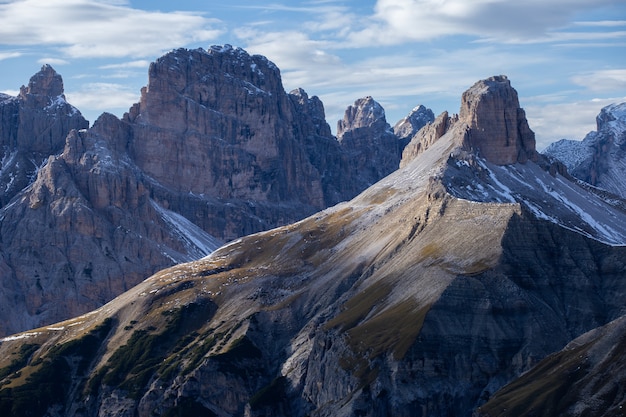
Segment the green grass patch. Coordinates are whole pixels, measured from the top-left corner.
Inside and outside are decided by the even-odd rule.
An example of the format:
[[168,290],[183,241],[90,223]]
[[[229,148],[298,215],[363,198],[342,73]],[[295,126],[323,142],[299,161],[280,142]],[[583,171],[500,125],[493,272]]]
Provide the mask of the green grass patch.
[[390,294],[392,288],[391,284],[378,281],[350,299],[344,304],[343,309],[337,316],[329,321],[325,326],[326,330],[337,327],[344,331],[352,328],[367,317],[376,305],[382,303],[386,297]]
[[[93,361],[102,342],[109,334],[115,322],[111,319],[107,319],[84,336],[53,347],[43,356],[34,361],[28,366],[20,368],[28,372],[21,384],[5,388],[0,391],[0,415],[19,417],[44,416],[51,406],[59,406],[64,410],[64,402],[73,382],[87,374],[89,364]],[[22,362],[32,355],[36,347],[23,347],[21,359]],[[74,369],[69,365],[77,362],[78,366]]]
[[111,356],[104,367],[89,380],[88,389],[92,394],[96,394],[100,384],[119,388],[127,391],[130,398],[138,398],[157,371],[170,374],[175,369],[168,369],[163,367],[165,360],[171,355],[181,351],[186,343],[191,341],[189,335],[202,326],[211,318],[215,311],[215,306],[209,302],[189,304],[165,314],[166,322],[163,332],[155,333],[156,328],[152,326],[148,328],[134,331],[127,343],[116,350]]
[[12,359],[11,363],[7,366],[0,369],[0,381],[19,371],[22,368],[27,365],[31,358],[34,352],[39,349],[40,345],[36,344],[24,344],[20,346],[20,350],[13,354],[17,356]]
[[348,331],[349,343],[352,349],[362,355],[366,355],[371,358],[375,358],[385,352],[392,352],[396,360],[402,360],[420,332],[426,315],[430,309],[430,304],[421,308],[412,300],[406,300],[395,305]]

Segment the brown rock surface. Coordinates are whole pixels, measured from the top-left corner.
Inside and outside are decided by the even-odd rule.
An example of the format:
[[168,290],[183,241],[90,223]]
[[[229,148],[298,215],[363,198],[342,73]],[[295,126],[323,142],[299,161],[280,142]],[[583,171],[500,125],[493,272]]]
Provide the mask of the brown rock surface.
[[354,104],[346,109],[343,119],[337,122],[337,137],[343,149],[349,156],[353,171],[352,176],[359,177],[370,185],[394,171],[398,168],[402,150],[401,142],[395,134],[386,120],[384,108],[370,96],[356,100]]
[[[292,222],[351,197],[398,167],[399,152],[387,150],[394,139],[384,119],[361,120],[345,133],[345,143],[340,143],[330,132],[321,101],[298,89],[287,95],[283,88],[278,68],[267,59],[227,45],[206,50],[175,50],[150,65],[148,86],[142,90],[141,100],[121,119],[104,113],[89,130],[73,131],[54,146],[41,147],[42,160],[50,158],[34,178],[33,186],[23,189],[1,215],[0,233],[2,298],[0,310],[0,335],[50,323],[97,307],[161,268],[204,256],[216,244],[214,237],[225,241]],[[46,66],[16,100],[3,96],[1,103],[51,103],[42,97],[62,91],[59,76]],[[69,111],[59,95],[50,109]],[[25,128],[9,124],[8,141]],[[54,124],[64,113],[55,113],[45,123]],[[11,112],[3,112],[3,119],[12,120]]]
[[400,167],[406,166],[409,162],[427,149],[437,140],[450,130],[455,123],[458,122],[458,116],[449,116],[447,111],[445,111],[435,119],[432,124],[427,124],[422,128],[413,136],[408,144],[404,149],[402,155],[402,159],[400,163]]
[[534,134],[530,129],[526,120],[524,110],[520,108],[517,93],[506,76],[495,76],[477,82],[469,89],[463,93],[459,119],[469,127],[464,141],[464,147],[468,150],[474,151],[491,162],[501,165],[537,159]]

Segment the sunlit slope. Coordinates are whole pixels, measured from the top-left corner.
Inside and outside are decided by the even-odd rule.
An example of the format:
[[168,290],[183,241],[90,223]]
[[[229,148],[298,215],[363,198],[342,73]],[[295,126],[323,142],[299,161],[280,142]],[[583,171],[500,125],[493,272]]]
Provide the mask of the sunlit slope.
[[[459,148],[458,132],[452,129],[412,161],[350,201],[325,210],[298,223],[238,239],[200,260],[163,270],[96,311],[56,325],[4,338],[0,346],[0,415],[55,410],[56,415],[168,416],[189,413],[210,415],[295,416],[469,415],[498,389],[577,336],[624,314],[626,248],[619,245],[625,215],[619,208],[529,162],[501,168]],[[586,195],[596,211],[607,216],[614,240],[607,245],[600,228],[574,227],[577,211],[556,196],[577,202]]]

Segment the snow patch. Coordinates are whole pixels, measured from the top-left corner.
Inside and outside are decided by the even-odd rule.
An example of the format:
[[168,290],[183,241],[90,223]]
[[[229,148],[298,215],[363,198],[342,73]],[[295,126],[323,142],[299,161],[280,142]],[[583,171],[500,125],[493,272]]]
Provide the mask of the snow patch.
[[181,215],[172,211],[165,209],[153,200],[150,201],[152,205],[160,215],[165,222],[172,227],[174,233],[184,242],[190,256],[190,260],[194,260],[206,256],[214,251],[223,244],[220,240],[212,236],[205,232],[193,223]]

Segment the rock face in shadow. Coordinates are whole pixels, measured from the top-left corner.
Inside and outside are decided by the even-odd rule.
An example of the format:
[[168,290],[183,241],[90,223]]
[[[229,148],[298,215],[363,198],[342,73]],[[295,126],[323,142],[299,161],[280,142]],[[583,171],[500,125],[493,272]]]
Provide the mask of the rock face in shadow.
[[626,359],[624,352],[626,345],[626,315],[578,337],[558,352],[548,356],[530,371],[500,390],[484,405],[480,407],[474,415],[478,417],[504,416],[509,415],[526,416],[583,415],[590,416],[623,415],[626,380]]
[[385,112],[381,105],[368,95],[367,97],[356,100],[354,104],[346,109],[343,119],[337,122],[337,137],[343,149],[347,154],[352,166],[351,176],[360,178],[369,186],[397,169],[401,156],[403,145],[386,121]]
[[[626,212],[615,202],[593,193],[555,172],[548,172],[533,162],[500,165],[464,149],[466,126],[458,122],[404,166],[350,200],[324,210],[295,223],[235,240],[200,260],[163,270],[116,298],[103,309],[45,328],[5,338],[0,343],[0,409],[25,414],[53,410],[61,416],[158,416],[187,415],[382,417],[387,416],[470,416],[504,386],[513,381],[582,334],[623,317],[626,292]],[[54,396],[36,387],[50,375],[58,382]],[[615,358],[624,356],[619,328],[615,338],[605,343],[616,347]],[[471,186],[461,180],[473,178]]]
[[227,45],[204,49],[171,51],[150,65],[148,85],[142,89],[141,98],[122,119],[104,113],[89,130],[80,113],[64,101],[61,77],[46,65],[16,97],[0,96],[0,115],[4,156],[0,182],[6,189],[0,220],[1,269],[0,332],[0,336],[57,321],[96,308],[160,269],[202,257],[225,241],[293,222],[353,196],[398,167],[400,156],[396,139],[383,119],[355,120],[342,142],[333,137],[325,118],[323,103],[300,89],[285,93],[278,68],[267,59]]
[[50,65],[44,65],[41,70],[30,79],[28,86],[22,86],[17,97],[0,94],[0,190],[0,207],[4,206],[18,193],[32,182],[36,176],[38,170],[49,156],[58,153],[63,149],[66,135],[73,129],[86,129],[89,124],[75,107],[71,106],[65,99],[62,78]]

